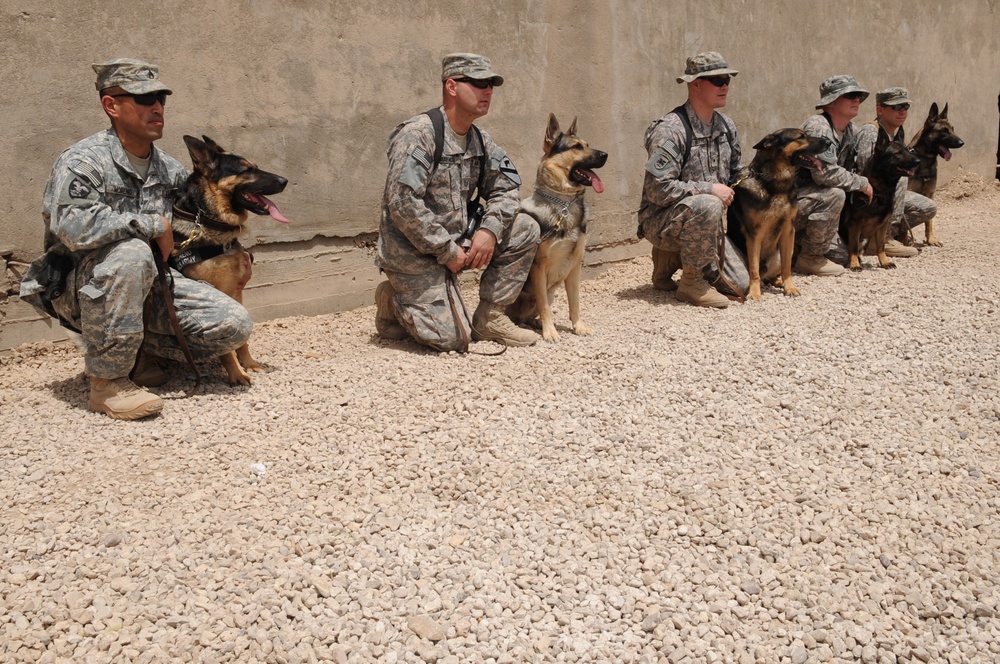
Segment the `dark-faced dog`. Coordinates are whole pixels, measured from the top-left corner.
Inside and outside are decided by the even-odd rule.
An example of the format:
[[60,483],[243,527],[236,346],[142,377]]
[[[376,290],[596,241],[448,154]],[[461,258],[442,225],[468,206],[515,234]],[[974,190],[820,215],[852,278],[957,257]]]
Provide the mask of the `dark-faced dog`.
[[606,164],[608,153],[588,147],[588,143],[576,135],[576,117],[564,134],[554,114],[550,114],[543,145],[543,156],[538,168],[534,192],[530,198],[522,202],[518,214],[530,217],[539,224],[541,239],[528,278],[515,302],[507,307],[506,313],[514,322],[541,327],[543,339],[554,342],[560,338],[552,318],[551,305],[556,288],[565,283],[571,323],[575,334],[588,335],[592,331],[580,319],[579,290],[589,211],[583,196],[587,187],[592,187],[597,194],[604,191],[603,183],[593,170]]
[[854,271],[862,270],[860,259],[863,241],[870,243],[878,258],[880,267],[888,269],[896,267],[885,254],[885,242],[896,193],[896,186],[900,178],[914,173],[920,160],[915,155],[897,141],[891,140],[886,132],[880,128],[873,155],[863,174],[867,177],[874,191],[871,202],[856,194],[850,196],[844,206],[841,217],[841,233],[846,236],[849,259],[849,268]]
[[[172,225],[176,245],[169,264],[186,277],[207,282],[239,302],[243,302],[243,290],[252,275],[252,257],[241,245],[237,239],[244,231],[249,213],[267,215],[282,223],[289,222],[266,196],[282,192],[288,182],[285,178],[262,170],[248,160],[226,151],[205,135],[202,140],[185,135],[184,140],[191,156],[193,167],[184,192],[174,205]],[[247,371],[260,371],[264,369],[250,355],[248,344],[219,358],[226,370],[228,383],[249,385],[251,381]]]
[[[929,198],[933,198],[937,182],[937,160],[939,156],[948,161],[952,158],[951,150],[964,146],[964,141],[954,133],[954,129],[948,118],[948,104],[939,114],[936,102],[931,104],[931,108],[922,128],[910,143],[909,147],[920,160],[916,172],[908,181],[908,189]],[[925,228],[925,241],[927,245],[941,246],[940,242],[936,240],[933,234],[932,220],[927,220]]]
[[780,282],[786,296],[798,296],[799,292],[792,280],[792,258],[794,247],[794,221],[797,212],[796,195],[796,182],[800,168],[822,170],[822,163],[815,157],[830,148],[830,140],[824,137],[811,137],[800,129],[788,128],[768,134],[754,146],[756,154],[747,171],[742,174],[734,186],[735,194],[734,200],[727,213],[728,218],[727,233],[736,245],[746,253],[750,277],[748,299],[761,300],[761,271],[776,250],[780,252]]

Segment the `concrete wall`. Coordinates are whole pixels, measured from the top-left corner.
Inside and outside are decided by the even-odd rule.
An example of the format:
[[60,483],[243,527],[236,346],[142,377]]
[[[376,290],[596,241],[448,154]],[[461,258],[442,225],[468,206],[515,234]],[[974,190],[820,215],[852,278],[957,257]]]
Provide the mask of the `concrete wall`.
[[[673,82],[688,54],[719,49],[741,73],[732,87],[727,111],[736,120],[748,161],[753,143],[771,130],[800,124],[817,101],[819,81],[833,73],[853,73],[871,90],[906,84],[916,104],[908,124],[912,136],[932,101],[950,102],[950,117],[967,144],[943,170],[944,181],[963,168],[993,177],[997,144],[998,28],[995,0],[907,0],[818,2],[803,0],[511,0],[491,4],[438,0],[323,2],[319,0],[139,0],[120,4],[91,0],[1,0],[0,5],[0,69],[5,91],[0,103],[0,252],[10,265],[0,262],[0,348],[59,334],[6,292],[15,291],[19,265],[41,249],[40,198],[52,164],[63,148],[105,126],[89,64],[124,55],[155,61],[175,92],[168,103],[166,136],[158,145],[187,164],[182,134],[204,134],[290,179],[290,186],[275,200],[293,223],[290,227],[263,220],[252,231],[258,262],[246,301],[256,319],[326,312],[370,303],[377,276],[371,257],[385,168],[385,138],[395,124],[440,102],[440,57],[447,52],[470,50],[488,54],[508,82],[497,92],[491,114],[479,122],[508,150],[530,190],[549,111],[566,122],[579,115],[578,132],[612,156],[602,172],[607,191],[591,198],[596,216],[588,263],[619,259],[647,251],[632,238],[645,158],[641,143],[645,126],[684,99],[684,87]],[[862,106],[862,121],[874,116],[873,99]]]

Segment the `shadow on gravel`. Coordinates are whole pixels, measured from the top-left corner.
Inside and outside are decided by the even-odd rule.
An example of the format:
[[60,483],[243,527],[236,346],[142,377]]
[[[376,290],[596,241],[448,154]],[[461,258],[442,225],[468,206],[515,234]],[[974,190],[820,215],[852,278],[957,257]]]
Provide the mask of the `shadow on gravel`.
[[408,337],[405,339],[397,341],[389,340],[381,338],[376,332],[369,335],[368,346],[389,348],[417,355],[437,355],[441,353],[422,345],[418,344]]
[[[46,386],[50,389],[54,397],[72,407],[88,412],[89,383],[83,371],[74,376],[49,382]],[[182,400],[184,396],[194,385],[193,375],[167,370],[171,378],[161,386],[147,389],[167,401]],[[251,389],[244,386],[230,386],[221,375],[203,374],[201,384],[194,396],[212,394],[231,394]],[[264,371],[271,372],[275,368],[268,365]]]
[[626,300],[641,300],[651,304],[675,306],[684,304],[677,301],[673,292],[655,290],[651,284],[646,285],[638,286],[621,290],[616,293],[619,299]]

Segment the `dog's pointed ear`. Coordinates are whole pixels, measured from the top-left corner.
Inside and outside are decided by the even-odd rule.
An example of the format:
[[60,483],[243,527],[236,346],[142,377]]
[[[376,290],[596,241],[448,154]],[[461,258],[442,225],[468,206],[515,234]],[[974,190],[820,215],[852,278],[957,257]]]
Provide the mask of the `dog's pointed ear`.
[[569,128],[565,133],[569,136],[576,136],[576,131],[577,117],[574,117],[572,122]]
[[930,108],[927,119],[927,123],[933,123],[938,117],[939,113],[937,103],[933,102]]
[[216,142],[209,137],[203,134],[202,138],[205,144],[210,148],[221,153],[223,150]]
[[553,113],[550,112],[545,138],[543,145],[543,152],[548,153],[561,133],[558,121]]
[[769,134],[760,140],[757,144],[753,146],[753,149],[760,150],[771,146],[770,137],[772,136]]
[[200,170],[204,171],[209,170],[214,161],[214,150],[205,142],[189,135],[184,135],[183,139],[187,147],[192,160],[193,167],[196,171]]
[[944,107],[939,116],[939,119],[947,119],[948,113],[948,106],[947,102],[944,106]]

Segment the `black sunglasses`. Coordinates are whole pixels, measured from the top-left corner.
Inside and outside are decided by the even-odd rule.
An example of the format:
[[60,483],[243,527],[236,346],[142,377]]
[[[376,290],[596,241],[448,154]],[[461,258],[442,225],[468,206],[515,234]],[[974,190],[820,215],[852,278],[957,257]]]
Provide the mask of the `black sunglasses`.
[[714,86],[719,88],[730,85],[731,77],[727,76],[713,76],[711,77],[700,77],[704,80],[707,81]]
[[135,94],[127,93],[111,95],[106,95],[114,98],[127,97],[132,98],[135,103],[142,106],[152,106],[158,102],[161,106],[165,106],[167,96],[166,92],[160,91],[160,92],[141,94]]
[[852,92],[842,95],[844,97],[851,100],[861,100],[866,96],[865,93],[859,92]]
[[904,103],[905,104],[890,105],[886,106],[891,110],[898,111],[908,111],[910,107],[910,104]]
[[453,79],[457,82],[467,83],[478,89],[486,89],[495,87],[492,79],[474,79],[466,77]]

